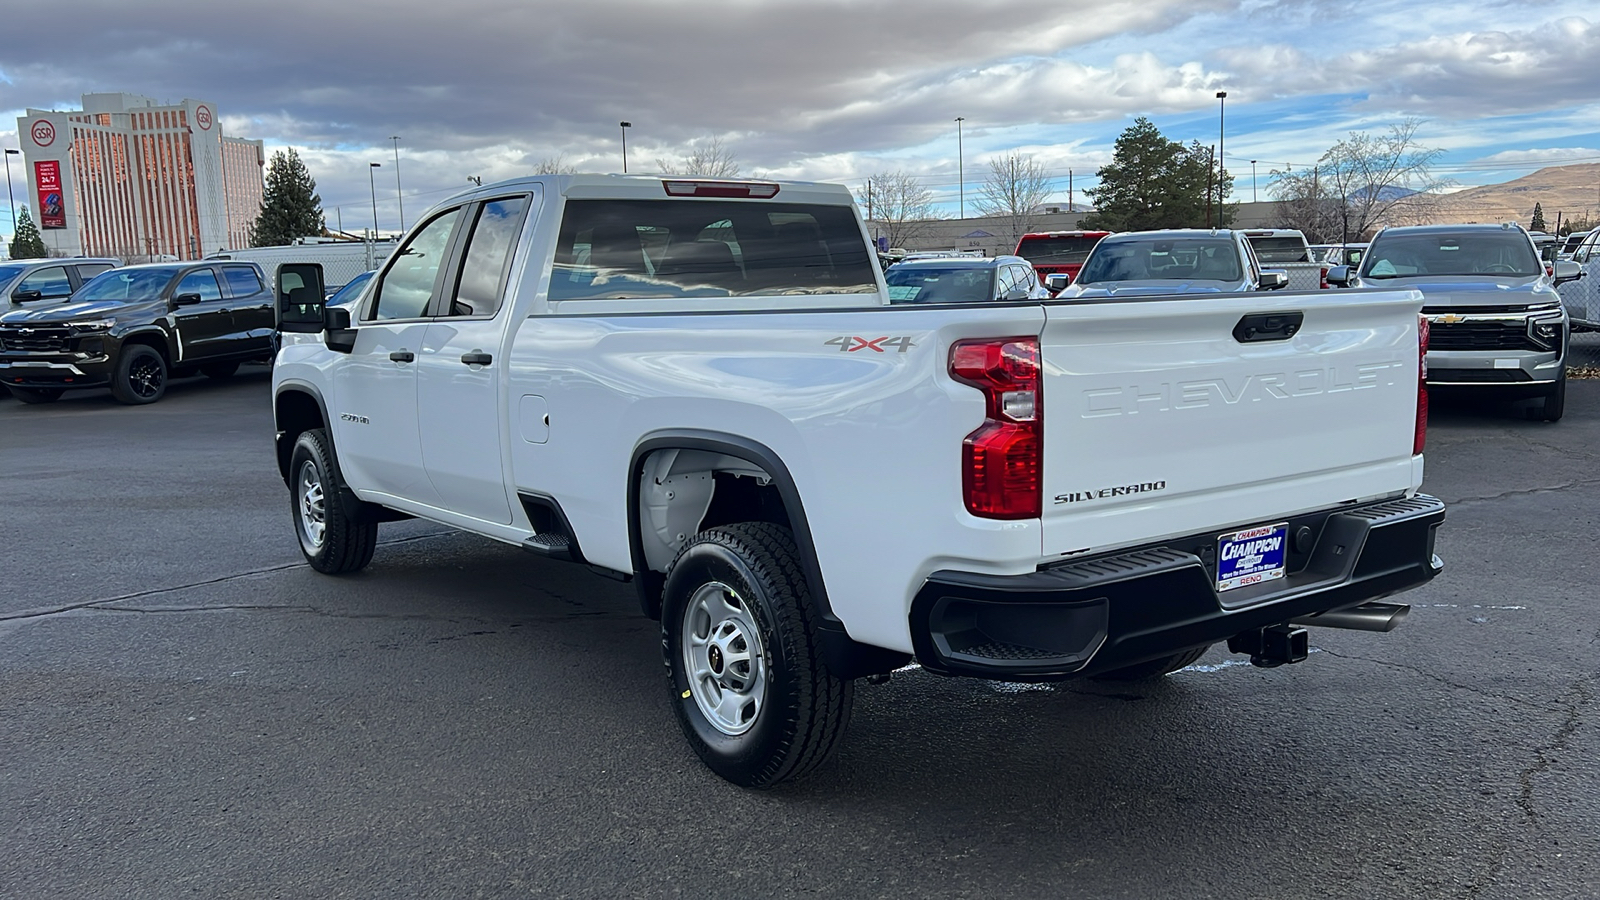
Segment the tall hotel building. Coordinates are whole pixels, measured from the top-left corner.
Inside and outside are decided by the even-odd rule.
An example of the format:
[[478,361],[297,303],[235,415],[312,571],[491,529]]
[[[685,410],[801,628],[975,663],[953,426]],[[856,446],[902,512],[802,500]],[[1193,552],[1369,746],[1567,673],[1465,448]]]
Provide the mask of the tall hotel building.
[[169,257],[187,259],[248,245],[248,231],[259,210],[263,194],[263,142],[223,136],[214,103],[187,99],[167,107],[149,98],[127,93],[83,94],[81,111],[30,110],[17,122],[30,185],[29,200],[47,248],[63,255],[116,256],[130,262]]

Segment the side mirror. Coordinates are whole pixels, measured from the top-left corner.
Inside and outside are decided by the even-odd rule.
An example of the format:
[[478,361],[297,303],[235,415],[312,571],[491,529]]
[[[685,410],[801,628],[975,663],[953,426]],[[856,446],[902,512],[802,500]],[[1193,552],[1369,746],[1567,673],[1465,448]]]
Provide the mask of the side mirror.
[[19,303],[35,301],[43,299],[42,291],[36,290],[17,290],[11,296],[13,302]]
[[1330,268],[1326,276],[1326,281],[1331,285],[1342,287],[1348,287],[1353,279],[1352,267],[1347,265],[1343,265]]
[[1261,270],[1260,290],[1279,290],[1288,286],[1289,278],[1287,272],[1280,270]]
[[1046,287],[1053,293],[1059,292],[1069,285],[1071,281],[1071,276],[1064,273],[1053,273],[1046,275],[1045,280]]
[[[322,265],[313,263],[286,263],[279,266],[275,287],[276,328],[279,332],[313,334],[323,332],[327,328],[324,284]],[[345,327],[348,328],[348,311],[345,310]]]
[[1584,274],[1582,269],[1576,262],[1559,260],[1554,263],[1553,284],[1558,285],[1580,279]]
[[172,306],[177,307],[195,305],[201,302],[201,295],[198,293],[186,293],[175,295],[172,299]]

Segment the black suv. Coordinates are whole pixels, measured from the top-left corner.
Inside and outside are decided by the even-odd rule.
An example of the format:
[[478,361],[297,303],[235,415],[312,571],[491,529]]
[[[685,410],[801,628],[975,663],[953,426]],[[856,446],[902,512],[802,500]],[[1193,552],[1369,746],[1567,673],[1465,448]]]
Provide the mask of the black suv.
[[106,271],[84,284],[64,302],[13,309],[0,315],[0,380],[24,403],[55,401],[67,389],[109,386],[115,399],[130,404],[152,403],[162,398],[169,378],[201,373],[218,378],[233,375],[242,361],[271,360],[274,323],[271,292],[258,265],[241,262],[194,262],[132,266]]

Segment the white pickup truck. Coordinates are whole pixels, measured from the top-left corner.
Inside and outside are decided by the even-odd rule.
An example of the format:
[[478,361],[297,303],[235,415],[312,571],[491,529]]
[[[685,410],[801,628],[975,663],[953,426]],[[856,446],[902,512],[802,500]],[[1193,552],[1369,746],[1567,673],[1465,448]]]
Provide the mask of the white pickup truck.
[[691,746],[718,775],[757,788],[809,773],[838,747],[857,678],[883,676],[914,659],[929,672],[1013,681],[1156,677],[1186,665],[1221,640],[1265,667],[1304,659],[1307,624],[1389,631],[1408,607],[1372,602],[1427,582],[1442,568],[1432,549],[1444,505],[1419,492],[1426,417],[1419,294],[1409,291],[1322,292],[900,305],[891,300],[850,193],[841,186],[624,176],[543,176],[476,188],[429,211],[352,306],[325,307],[314,266],[282,266],[279,297],[282,344],[273,374],[277,456],[304,556],[322,573],[354,572],[370,562],[380,521],[422,516],[634,583],[645,614],[659,619],[672,702]]

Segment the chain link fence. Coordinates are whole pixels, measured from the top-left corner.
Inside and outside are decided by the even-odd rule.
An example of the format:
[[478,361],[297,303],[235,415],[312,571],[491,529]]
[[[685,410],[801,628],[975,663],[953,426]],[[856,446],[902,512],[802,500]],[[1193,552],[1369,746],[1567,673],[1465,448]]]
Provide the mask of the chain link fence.
[[1570,375],[1577,377],[1600,378],[1600,332],[1573,334],[1570,339],[1567,363]]

